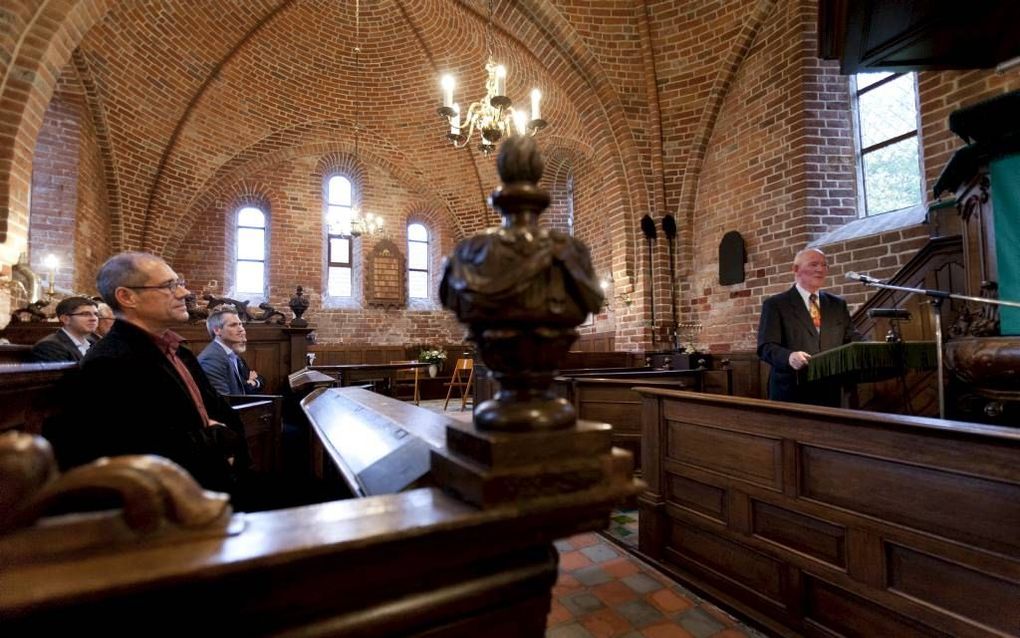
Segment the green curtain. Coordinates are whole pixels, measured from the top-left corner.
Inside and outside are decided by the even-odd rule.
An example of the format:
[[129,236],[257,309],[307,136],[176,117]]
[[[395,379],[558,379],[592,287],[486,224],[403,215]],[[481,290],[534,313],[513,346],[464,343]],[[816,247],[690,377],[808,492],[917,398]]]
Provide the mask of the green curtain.
[[[1005,300],[1020,301],[1020,153],[994,160],[989,164],[992,200],[994,212],[994,226],[999,287],[999,298]],[[1020,335],[1020,308],[1012,308],[1001,306],[1000,311],[1001,335]]]
[[834,378],[846,383],[873,382],[891,378],[900,374],[907,369],[935,369],[937,362],[935,343],[926,341],[890,342],[854,342],[812,356],[807,369],[807,380],[811,381]]

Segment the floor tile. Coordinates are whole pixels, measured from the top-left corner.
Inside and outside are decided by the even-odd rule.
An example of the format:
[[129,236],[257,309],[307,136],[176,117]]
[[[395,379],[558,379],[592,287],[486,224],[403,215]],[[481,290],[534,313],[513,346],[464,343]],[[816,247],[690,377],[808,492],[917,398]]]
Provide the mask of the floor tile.
[[645,638],[692,638],[692,635],[682,627],[669,623],[650,626],[641,631],[641,635]]
[[586,591],[561,598],[560,603],[572,613],[575,617],[579,617],[606,607],[596,596]]
[[635,561],[626,557],[620,557],[600,564],[600,567],[609,574],[617,578],[623,578],[640,572],[640,568]]
[[568,624],[559,626],[548,630],[546,634],[546,638],[594,638],[590,632],[578,623],[574,622]]
[[662,584],[657,580],[643,573],[637,573],[621,578],[622,582],[637,593],[644,594],[659,590],[664,588]]
[[642,628],[664,619],[662,612],[643,600],[635,600],[630,602],[624,603],[616,607],[617,612],[629,621],[635,628]]
[[686,597],[682,596],[671,590],[667,589],[662,589],[648,596],[648,600],[658,608],[669,615],[688,610],[694,607],[694,603]]
[[611,609],[605,609],[589,615],[579,621],[591,634],[597,638],[616,638],[621,635],[630,631],[632,628],[631,624],[624,618]]
[[547,627],[551,627],[574,619],[574,615],[556,599],[551,600],[551,607],[550,612],[547,617]]
[[726,627],[710,614],[700,608],[695,608],[685,613],[678,618],[678,623],[697,638],[708,638],[724,629]]
[[603,543],[586,547],[579,551],[595,563],[603,563],[615,559],[619,557],[619,552],[610,547],[608,544]]
[[572,572],[573,576],[580,582],[588,587],[611,581],[613,577],[598,566],[592,566],[579,569]]
[[569,551],[564,553],[560,553],[560,560],[559,564],[561,569],[572,572],[582,568],[591,566],[593,562],[588,556],[580,551]]
[[573,546],[578,549],[598,544],[602,542],[599,538],[597,534],[591,533],[583,534],[575,536],[570,539]]
[[591,592],[605,604],[611,607],[637,598],[638,594],[632,589],[621,582],[615,580],[603,584],[597,585],[591,588]]

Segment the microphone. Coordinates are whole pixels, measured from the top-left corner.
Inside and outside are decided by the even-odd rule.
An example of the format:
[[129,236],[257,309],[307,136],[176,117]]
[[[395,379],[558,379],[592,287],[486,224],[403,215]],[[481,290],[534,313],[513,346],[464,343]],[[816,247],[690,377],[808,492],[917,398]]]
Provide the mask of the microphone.
[[846,273],[846,277],[851,280],[856,281],[867,284],[872,283],[882,283],[882,281],[864,274],[860,274],[856,272],[853,271]]

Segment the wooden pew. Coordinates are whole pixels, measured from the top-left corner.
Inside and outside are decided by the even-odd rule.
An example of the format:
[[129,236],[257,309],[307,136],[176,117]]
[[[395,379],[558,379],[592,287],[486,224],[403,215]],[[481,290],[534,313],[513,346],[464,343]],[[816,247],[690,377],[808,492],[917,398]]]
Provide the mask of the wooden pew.
[[643,474],[649,488],[640,498],[640,551],[668,572],[747,613],[781,634],[889,636],[999,636],[1020,634],[1020,431],[1002,427],[644,388],[637,389],[642,394]]
[[[287,386],[287,376],[292,372],[301,368],[306,364],[307,336],[313,328],[292,328],[283,325],[250,323],[245,325],[247,336],[247,350],[244,357],[250,368],[259,372],[266,380],[265,389],[267,393],[282,394]],[[32,344],[60,327],[57,322],[38,322],[34,323],[11,323],[0,331],[0,336],[8,338],[13,344]],[[210,340],[205,324],[185,324],[175,328],[176,332],[186,339],[186,346],[197,356]]]
[[[35,512],[32,493],[0,502],[0,621],[6,635],[42,635],[73,632],[121,634],[140,630],[179,635],[196,632],[229,635],[289,635],[538,638],[543,636],[558,571],[553,540],[604,527],[613,505],[634,496],[641,487],[631,479],[629,454],[611,450],[605,424],[581,423],[569,430],[491,435],[456,423],[440,449],[431,448],[431,464],[443,489],[421,488],[395,494],[346,500],[280,511],[233,515],[221,495],[201,491],[178,473],[148,457],[122,458],[58,478],[43,494],[73,496],[89,476],[122,492],[125,509],[49,517],[30,527],[22,515]],[[35,452],[37,461],[46,456],[44,448],[0,437],[0,458]],[[23,485],[32,481],[0,474],[0,486]],[[340,410],[353,419],[364,415],[364,406],[348,405]],[[327,390],[340,395],[372,394],[354,387]],[[393,409],[415,407],[376,395]],[[38,462],[0,464],[0,469],[38,466]],[[102,473],[116,470],[116,482]]]

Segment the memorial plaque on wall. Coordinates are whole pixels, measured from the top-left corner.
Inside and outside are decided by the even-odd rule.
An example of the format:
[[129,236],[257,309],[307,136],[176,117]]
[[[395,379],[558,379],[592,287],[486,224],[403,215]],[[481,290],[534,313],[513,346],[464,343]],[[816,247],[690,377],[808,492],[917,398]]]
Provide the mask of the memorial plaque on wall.
[[405,258],[393,241],[384,238],[378,242],[367,257],[366,302],[371,305],[380,306],[403,306],[405,302]]

